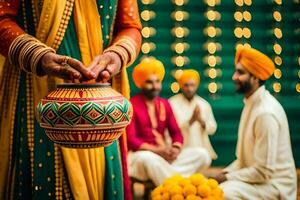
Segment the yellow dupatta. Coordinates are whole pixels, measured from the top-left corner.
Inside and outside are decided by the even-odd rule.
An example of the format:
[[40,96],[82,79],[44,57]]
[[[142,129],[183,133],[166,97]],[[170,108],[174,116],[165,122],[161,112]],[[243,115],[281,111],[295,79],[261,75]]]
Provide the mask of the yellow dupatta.
[[[105,167],[105,159],[104,148],[86,149],[72,149],[62,148],[63,155],[68,173],[69,180],[71,184],[71,188],[75,199],[89,199],[102,200],[104,191]],[[102,35],[100,17],[98,13],[96,1],[75,0],[75,6],[74,20],[76,28],[82,60],[85,66],[89,65],[95,56],[102,53]],[[80,176],[78,176],[78,172],[80,172]],[[75,160],[76,164],[73,164]]]
[[[98,13],[95,16],[95,11],[97,7],[95,0],[92,2],[88,1],[88,4],[84,1],[77,0],[44,0],[41,12],[38,12],[39,15],[37,21],[38,22],[36,33],[36,37],[41,41],[45,43],[49,46],[57,49],[64,34],[61,30],[62,21],[65,20],[65,24],[69,23],[64,18],[66,15],[65,11],[67,7],[72,7],[75,1],[77,16],[77,21],[81,22],[83,18],[88,21],[87,27],[82,27],[85,23],[76,23],[76,29],[83,33],[87,33],[87,35],[79,36],[80,49],[83,59],[85,65],[91,61],[94,56],[102,52],[102,41],[101,32],[99,33],[84,31],[94,23],[99,25],[93,26],[93,30],[101,31],[100,17]],[[64,149],[62,151],[65,164],[68,174],[73,195],[75,199],[103,199],[104,180],[105,170],[105,166],[104,151],[102,147],[96,150],[86,150]],[[40,78],[32,76],[32,85],[33,105],[37,105],[38,101],[47,94],[49,88],[47,77]],[[125,66],[120,73],[113,80],[113,88],[122,93],[125,97],[129,98],[129,85]],[[2,73],[4,58],[0,56],[0,77]],[[37,5],[39,0],[33,0],[37,11]],[[11,108],[14,102],[9,102],[9,108]],[[7,116],[14,116],[16,113],[12,113]],[[13,120],[8,119],[9,123],[13,123]],[[93,41],[99,41],[99,43],[93,43]],[[90,8],[94,8],[95,9],[91,12]],[[100,39],[95,39],[94,37],[98,37]],[[8,141],[5,145],[9,145]],[[83,12],[88,10],[88,12]]]
[[[76,199],[85,199],[102,200],[104,195],[105,165],[105,159],[104,148],[88,149],[74,149],[62,148],[63,157],[69,180],[73,196]],[[75,22],[81,55],[84,65],[88,65],[96,55],[101,54],[103,49],[102,44],[102,37],[100,17],[98,13],[96,1],[75,0]],[[60,18],[63,14],[63,8],[67,1],[65,0],[45,0],[41,14],[40,21],[37,31],[37,36],[41,41],[46,43],[49,46],[53,46],[57,34]],[[43,17],[49,17],[49,19],[45,21]]]

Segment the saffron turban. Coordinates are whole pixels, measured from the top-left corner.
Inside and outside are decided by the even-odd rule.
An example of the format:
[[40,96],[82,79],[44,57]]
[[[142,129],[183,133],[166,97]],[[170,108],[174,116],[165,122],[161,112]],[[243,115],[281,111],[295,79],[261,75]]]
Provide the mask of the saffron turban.
[[195,70],[191,69],[186,69],[188,70],[183,70],[183,71],[181,75],[177,80],[181,88],[184,84],[191,80],[194,80],[195,81],[197,86],[199,85],[200,81],[200,77],[199,73]]
[[132,76],[135,84],[138,88],[141,88],[142,84],[147,80],[150,75],[157,75],[158,79],[161,81],[163,80],[165,73],[165,69],[163,63],[156,59],[152,57],[148,58],[146,58],[141,61],[133,70]]
[[273,73],[275,69],[275,66],[272,60],[267,56],[261,52],[253,48],[245,47],[241,47],[237,49],[235,59],[235,64],[239,63],[240,62],[246,70],[256,77],[260,79],[261,80],[267,80]]

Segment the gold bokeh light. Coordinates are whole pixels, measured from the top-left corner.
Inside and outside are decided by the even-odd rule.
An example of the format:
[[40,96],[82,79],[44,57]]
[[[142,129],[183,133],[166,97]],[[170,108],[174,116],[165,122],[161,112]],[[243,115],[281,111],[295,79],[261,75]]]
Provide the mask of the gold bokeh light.
[[173,82],[171,85],[171,91],[174,93],[178,93],[178,92],[180,89],[180,84],[179,86],[178,82]]
[[213,26],[209,26],[207,29],[207,35],[210,37],[215,37],[217,33],[217,31],[215,27]]
[[185,1],[183,0],[175,0],[174,2],[177,6],[181,6],[184,5]]
[[175,29],[175,33],[176,37],[180,38],[184,37],[184,29],[182,27],[178,27]]
[[211,82],[210,84],[209,82],[208,89],[210,93],[216,93],[218,88],[216,83],[215,82]]
[[184,44],[182,43],[177,43],[175,46],[175,52],[179,54],[183,53],[185,48],[184,49]]
[[275,34],[276,38],[281,39],[283,35],[282,32],[282,30],[278,28],[275,28],[274,31],[274,36]]
[[212,42],[210,42],[209,44],[208,42],[207,49],[210,54],[214,54],[216,52],[217,48],[217,47],[216,43]]
[[244,2],[247,6],[251,6],[252,4],[252,0],[244,0]]
[[276,21],[280,22],[282,19],[281,13],[278,11],[274,11],[273,13],[273,17]]
[[274,0],[278,5],[282,5],[282,0]]
[[278,44],[277,43],[273,45],[273,49],[274,51],[277,55],[281,54],[282,50],[282,47]]
[[274,61],[276,65],[281,65],[282,63],[282,58],[279,56],[275,56],[275,57]]
[[209,57],[208,55],[207,62],[210,67],[212,67],[216,66],[217,62],[217,60],[215,56],[211,55]]
[[144,27],[142,30],[142,36],[145,38],[149,38],[150,36],[150,28],[148,27]]
[[250,38],[251,36],[251,30],[248,28],[243,28],[243,34],[245,38]]
[[274,77],[277,79],[280,79],[282,77],[282,73],[280,69],[276,68],[278,69],[275,69],[274,73]]
[[177,69],[174,75],[175,79],[178,80],[181,76],[183,74],[183,70],[179,69],[178,71]]
[[242,28],[238,27],[234,29],[234,34],[237,38],[241,38],[243,36],[243,32]]
[[214,11],[212,10],[208,11],[206,14],[206,18],[207,16],[208,20],[213,21],[216,19],[216,15]]
[[251,48],[251,45],[249,43],[245,43],[244,46],[250,48]]
[[175,62],[176,66],[181,67],[185,64],[185,60],[183,56],[177,56],[175,60]]
[[300,83],[297,83],[296,86],[296,90],[299,94],[300,92]]
[[234,13],[234,19],[239,22],[241,22],[243,19],[243,14],[239,11],[238,11]]
[[281,90],[281,84],[277,82],[273,84],[273,88],[274,92],[279,93]]
[[183,21],[184,17],[184,15],[183,11],[176,11],[174,15],[176,21]]
[[244,20],[248,22],[251,21],[252,17],[251,13],[247,11],[244,11],[243,14],[243,18],[246,19]]
[[212,7],[216,5],[216,1],[214,0],[207,0],[206,2],[208,6],[212,6]]
[[141,50],[144,54],[148,54],[150,51],[150,44],[148,43],[143,43],[141,49]]
[[156,0],[141,0],[141,2],[145,5],[153,4],[155,1]]
[[235,0],[235,4],[239,6],[243,6],[243,2],[244,4],[243,0]]
[[209,77],[213,79],[217,77],[217,70],[215,68],[211,68],[211,70],[210,68],[208,73]]
[[153,11],[145,10],[141,12],[141,18],[145,21],[149,21],[153,16],[154,18],[155,14]]

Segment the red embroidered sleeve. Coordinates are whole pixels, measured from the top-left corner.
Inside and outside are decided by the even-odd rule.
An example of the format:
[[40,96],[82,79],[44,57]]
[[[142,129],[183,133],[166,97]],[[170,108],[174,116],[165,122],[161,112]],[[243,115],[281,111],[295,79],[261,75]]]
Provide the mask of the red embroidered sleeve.
[[[135,0],[119,0],[118,4],[116,20],[115,29],[115,37],[113,41],[112,45],[108,50],[114,51],[120,55],[123,61],[126,66],[130,65],[135,60],[138,55],[141,45],[141,39],[142,41],[141,32],[141,28],[142,28],[139,16],[137,1]],[[124,50],[121,49],[126,49]]]
[[0,53],[5,56],[7,56],[9,48],[11,44],[17,36],[18,36],[25,33],[24,32],[17,24],[15,20],[16,15],[17,15],[19,4],[19,0],[12,0],[8,2],[6,2],[0,1]]

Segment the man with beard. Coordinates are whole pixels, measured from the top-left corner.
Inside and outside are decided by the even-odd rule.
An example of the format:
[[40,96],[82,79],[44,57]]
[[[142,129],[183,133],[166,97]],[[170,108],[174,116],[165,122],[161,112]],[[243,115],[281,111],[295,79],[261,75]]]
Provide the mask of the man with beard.
[[265,89],[264,82],[272,75],[275,68],[274,64],[271,59],[262,53],[252,48],[243,47],[237,49],[235,60],[235,71],[232,78],[236,85],[236,91],[244,95],[244,107],[241,117],[238,134],[238,140],[236,150],[236,160],[220,174],[215,177],[222,184],[220,185],[224,192],[225,199],[235,200],[236,199],[283,199],[285,200],[296,199],[296,171],[291,146],[289,130],[287,118],[284,110],[278,101]]
[[186,69],[188,70],[183,70],[181,75],[177,80],[181,88],[182,93],[175,95],[169,99],[176,118],[184,137],[184,142],[183,149],[192,147],[198,149],[198,153],[200,154],[202,159],[202,163],[201,168],[208,167],[210,164],[212,159],[216,159],[217,156],[211,145],[208,135],[212,135],[215,133],[217,126],[210,104],[204,99],[197,95],[196,92],[200,82],[200,77],[198,72],[192,69]]
[[[197,154],[197,150],[189,149],[181,151],[183,139],[180,129],[177,124],[171,107],[167,99],[159,97],[165,72],[163,64],[159,61],[153,58],[146,58],[133,69],[133,79],[136,86],[141,89],[140,93],[130,99],[133,106],[133,117],[131,123],[127,128],[128,140],[128,147],[130,151],[128,155],[129,174],[130,176],[143,181],[149,179],[153,181],[155,185],[159,185],[163,183],[164,179],[178,173],[184,176],[188,176],[196,172],[202,162],[201,157]],[[165,140],[164,133],[168,129],[172,142],[170,145]]]

